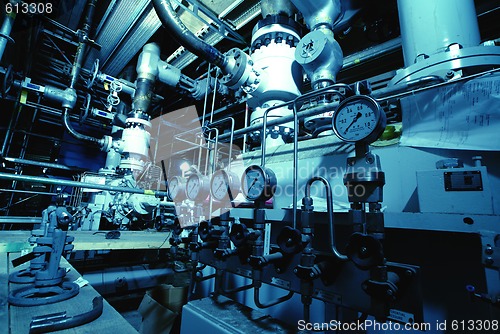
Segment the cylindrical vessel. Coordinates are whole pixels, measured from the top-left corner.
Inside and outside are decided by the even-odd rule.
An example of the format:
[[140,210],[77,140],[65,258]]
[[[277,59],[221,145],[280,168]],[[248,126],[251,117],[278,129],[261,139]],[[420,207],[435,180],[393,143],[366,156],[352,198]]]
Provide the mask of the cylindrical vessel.
[[415,63],[420,55],[430,56],[434,54],[446,51],[451,44],[459,44],[463,47],[477,46],[480,42],[480,37],[479,30],[475,8],[473,0],[398,0],[398,8],[405,66],[407,67]]

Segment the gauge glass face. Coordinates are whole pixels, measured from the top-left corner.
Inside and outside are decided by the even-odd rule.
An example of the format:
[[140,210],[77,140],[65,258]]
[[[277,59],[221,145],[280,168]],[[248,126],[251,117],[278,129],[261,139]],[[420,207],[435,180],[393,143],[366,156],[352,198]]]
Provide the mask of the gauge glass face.
[[380,111],[377,105],[369,99],[358,97],[346,103],[338,109],[334,117],[334,130],[338,137],[344,141],[353,142],[363,141],[371,135],[376,129],[380,120]]
[[197,198],[201,188],[201,182],[200,177],[196,174],[192,174],[189,178],[186,185],[186,193],[187,197],[191,200],[195,200]]
[[170,198],[173,200],[178,196],[180,187],[180,181],[178,177],[174,177],[170,179],[170,181],[168,185],[168,189]]
[[262,169],[256,166],[251,166],[253,167],[247,169],[242,181],[242,186],[246,197],[250,200],[255,200],[261,197],[264,192],[266,188],[266,177]]
[[229,180],[228,175],[224,172],[225,171],[219,170],[214,175],[212,179],[211,186],[211,191],[212,195],[215,199],[220,201],[224,199],[227,194],[229,187]]

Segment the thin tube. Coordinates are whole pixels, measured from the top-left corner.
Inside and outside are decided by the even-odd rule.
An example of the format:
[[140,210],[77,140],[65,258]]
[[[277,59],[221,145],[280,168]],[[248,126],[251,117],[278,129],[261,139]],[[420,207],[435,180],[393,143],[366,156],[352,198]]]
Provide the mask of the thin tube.
[[222,289],[222,293],[225,294],[231,294],[240,292],[251,289],[253,286],[253,284],[251,282],[250,284],[239,287],[233,289],[225,290],[227,289]]
[[24,165],[38,166],[39,167],[50,168],[63,170],[72,171],[79,171],[77,172],[87,171],[84,169],[75,167],[71,167],[60,164],[50,163],[24,159],[8,157],[4,157],[3,160],[14,163]]
[[70,119],[70,117],[69,108],[64,108],[64,110],[62,114],[63,123],[68,133],[76,139],[100,146],[100,147],[104,146],[104,140],[89,136],[79,133],[75,130],[71,124]]
[[24,182],[29,182],[47,184],[73,187],[82,188],[95,189],[115,192],[132,193],[138,194],[153,195],[159,197],[163,197],[167,196],[167,192],[162,191],[146,190],[141,189],[137,188],[123,187],[87,183],[76,181],[65,180],[57,179],[52,179],[41,177],[23,175],[4,173],[0,173],[0,179],[12,180]]
[[325,178],[318,176],[312,178],[306,183],[305,196],[310,198],[310,190],[311,186],[314,182],[319,181],[323,183],[326,189],[327,208],[329,219],[329,229],[330,247],[332,252],[336,258],[342,261],[347,261],[348,257],[340,253],[337,249],[335,243],[334,215],[333,214],[333,203],[331,187],[329,182]]
[[[297,113],[298,120],[308,117],[317,115],[334,109],[339,105],[336,101],[329,104],[326,104]],[[345,84],[335,84],[325,88],[307,93],[296,99],[304,99],[314,97],[323,94],[334,93],[332,94],[339,93],[336,88],[345,88],[350,90],[349,86]],[[242,129],[234,131],[234,138],[239,138],[248,133],[253,131],[262,130],[262,124],[259,123]],[[273,119],[267,122],[266,126],[271,126],[286,123],[294,120],[294,115],[288,115]],[[270,108],[274,109],[291,105],[296,100],[293,100]],[[226,140],[230,137],[228,133],[221,135],[220,140]]]
[[0,191],[4,192],[23,193],[33,194],[40,195],[45,195],[54,196],[58,195],[58,193],[40,192],[28,190],[24,190],[8,189],[2,188]]
[[229,151],[228,170],[232,169],[231,168],[232,146],[233,144],[233,134],[235,125],[235,121],[233,117],[227,117],[220,120],[216,121],[212,123],[212,121],[208,126],[210,127],[229,121],[231,122],[231,128],[229,145]]
[[276,300],[266,303],[262,303],[260,300],[259,296],[260,292],[260,288],[255,286],[254,291],[254,301],[255,305],[259,308],[268,308],[279,304],[289,300],[290,299],[291,299],[294,294],[294,292],[290,290],[288,294],[278,298]]

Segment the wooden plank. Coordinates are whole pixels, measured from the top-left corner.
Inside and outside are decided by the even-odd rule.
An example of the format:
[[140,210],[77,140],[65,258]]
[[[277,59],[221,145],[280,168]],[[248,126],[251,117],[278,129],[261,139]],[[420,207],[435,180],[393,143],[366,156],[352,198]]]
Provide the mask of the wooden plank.
[[0,323],[3,328],[9,328],[8,303],[7,299],[8,297],[8,253],[0,253]]
[[31,236],[31,231],[0,231],[0,253],[7,252],[7,253],[14,252],[20,252],[24,249],[28,249],[32,248],[27,239]]
[[[11,334],[23,334],[28,333],[30,324],[32,317],[39,316],[66,311],[68,316],[73,316],[87,312],[91,310],[93,298],[99,295],[90,285],[82,287],[78,295],[68,300],[41,306],[24,307],[10,306],[10,324]],[[86,333],[93,334],[98,333],[115,334],[137,334],[137,332],[118,312],[105,301],[102,315],[97,319],[90,323],[77,327],[57,332],[60,333],[70,333],[77,334]],[[61,267],[69,267],[70,269],[65,279],[67,281],[73,281],[81,276],[64,258],[61,262]],[[11,291],[23,286],[18,284],[10,284]]]
[[72,243],[75,245],[75,250],[108,250],[131,249],[161,249],[170,248],[170,245],[168,241],[171,235],[171,232],[154,232],[132,231],[121,231],[120,239],[105,239],[105,235],[100,233],[95,235],[93,231],[72,231],[67,234],[74,236],[76,240]]
[[[168,240],[171,236],[171,232],[154,232],[132,231],[121,231],[120,239],[105,239],[105,234],[101,233],[95,234],[95,231],[71,231],[67,233],[75,237],[74,245],[76,250],[113,250],[136,249],[161,249],[171,248]],[[31,234],[29,231],[0,231],[0,252],[19,252],[25,249],[31,249],[32,247],[27,241]]]

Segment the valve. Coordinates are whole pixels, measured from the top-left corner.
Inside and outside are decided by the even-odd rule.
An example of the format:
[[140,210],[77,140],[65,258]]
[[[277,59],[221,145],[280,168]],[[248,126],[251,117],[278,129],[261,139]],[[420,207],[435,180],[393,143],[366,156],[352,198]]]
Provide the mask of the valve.
[[233,224],[229,235],[230,239],[236,247],[240,247],[244,245],[248,239],[249,233],[249,232],[245,224]]
[[383,247],[379,240],[372,236],[359,233],[353,233],[351,237],[347,246],[347,255],[350,260],[357,266],[361,269],[368,269],[375,266],[382,264],[384,260]]
[[288,254],[296,254],[300,252],[305,246],[302,239],[302,235],[300,231],[289,226],[285,226],[281,231],[277,238],[277,243],[283,253]]
[[204,220],[206,221],[201,221],[199,226],[198,229],[198,234],[201,239],[201,240],[205,241],[209,238],[211,231],[213,228],[212,222]]

